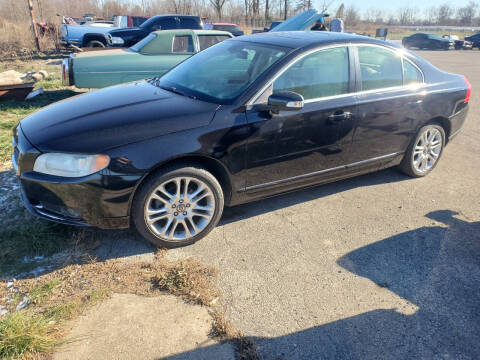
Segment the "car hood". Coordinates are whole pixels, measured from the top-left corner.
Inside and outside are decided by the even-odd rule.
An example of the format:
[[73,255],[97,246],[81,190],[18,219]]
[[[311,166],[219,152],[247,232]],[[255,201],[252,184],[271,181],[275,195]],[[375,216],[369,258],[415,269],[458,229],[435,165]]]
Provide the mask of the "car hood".
[[135,27],[131,28],[122,28],[114,30],[112,30],[108,33],[113,37],[119,37],[123,36],[134,35],[142,31],[142,29],[138,27]]
[[308,30],[312,27],[315,22],[319,20],[323,22],[324,17],[329,15],[321,13],[314,9],[310,9],[300,14],[290,18],[284,21],[276,26],[272,29],[270,29],[270,32],[287,31],[301,31]]
[[218,105],[193,99],[163,90],[145,81],[115,86],[67,99],[51,105],[23,119],[20,124],[23,132],[29,141],[39,150],[45,152],[101,153],[108,149],[174,132],[185,130],[207,125],[211,122]]

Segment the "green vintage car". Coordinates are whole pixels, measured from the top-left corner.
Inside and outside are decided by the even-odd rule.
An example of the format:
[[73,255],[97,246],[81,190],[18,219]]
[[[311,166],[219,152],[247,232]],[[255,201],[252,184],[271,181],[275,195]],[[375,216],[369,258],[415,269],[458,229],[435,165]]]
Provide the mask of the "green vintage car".
[[153,32],[133,46],[127,49],[119,49],[92,51],[75,54],[71,54],[69,58],[62,59],[62,81],[64,85],[74,85],[79,88],[101,88],[113,85],[162,75],[172,68],[192,55],[217,43],[233,37],[231,33],[223,31],[207,30],[165,30]]

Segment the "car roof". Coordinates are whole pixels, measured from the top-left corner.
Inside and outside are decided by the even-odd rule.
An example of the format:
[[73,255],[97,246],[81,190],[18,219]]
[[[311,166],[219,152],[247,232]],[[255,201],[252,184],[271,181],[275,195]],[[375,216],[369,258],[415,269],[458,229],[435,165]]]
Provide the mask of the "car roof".
[[238,26],[237,24],[231,23],[219,22],[215,22],[211,24],[213,25],[217,25],[232,26]]
[[171,14],[163,14],[161,15],[156,15],[151,17],[154,18],[171,17],[189,18],[199,18],[199,16],[193,15],[189,15]]
[[232,36],[230,32],[218,30],[207,30],[179,29],[174,29],[170,30],[160,30],[152,32],[158,35],[172,34],[172,33],[176,35],[189,35],[193,34],[200,35],[223,35]]
[[290,31],[286,32],[267,32],[244,36],[235,38],[233,41],[244,41],[282,46],[297,49],[307,47],[311,47],[326,44],[324,45],[339,43],[368,43],[384,45],[394,47],[398,47],[400,46],[381,40],[350,33],[346,33],[322,31]]

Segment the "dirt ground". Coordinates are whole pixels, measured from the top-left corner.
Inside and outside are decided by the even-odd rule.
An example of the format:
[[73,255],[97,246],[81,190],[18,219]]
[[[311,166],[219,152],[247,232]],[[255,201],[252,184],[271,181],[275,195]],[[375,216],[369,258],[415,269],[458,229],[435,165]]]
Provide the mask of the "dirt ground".
[[[165,295],[157,297],[145,297],[132,294],[114,294],[111,298],[94,307],[79,318],[72,321],[70,325],[72,329],[67,341],[71,341],[52,356],[54,360],[117,359],[156,359],[163,358],[186,359],[235,359],[235,353],[232,345],[228,343],[220,344],[209,337],[212,326],[212,319],[207,308],[197,305],[191,305],[172,295]],[[181,356],[182,353],[190,353],[194,349],[195,356]]]

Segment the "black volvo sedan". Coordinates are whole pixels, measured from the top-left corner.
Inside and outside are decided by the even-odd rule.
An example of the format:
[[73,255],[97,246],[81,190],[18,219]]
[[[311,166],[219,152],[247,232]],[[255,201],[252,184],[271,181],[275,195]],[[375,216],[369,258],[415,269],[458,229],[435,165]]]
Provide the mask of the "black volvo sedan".
[[144,237],[157,245],[172,247],[193,243],[208,234],[220,219],[224,207],[260,199],[283,192],[397,166],[409,176],[422,177],[434,169],[450,139],[458,133],[467,115],[471,86],[463,76],[443,72],[414,54],[383,41],[348,34],[321,32],[278,32],[246,36],[222,42],[188,59],[162,77],[112,87],[89,93],[51,105],[25,118],[13,132],[13,162],[21,181],[24,203],[31,212],[46,219],[74,225],[87,225],[103,228],[127,228],[132,222]]

